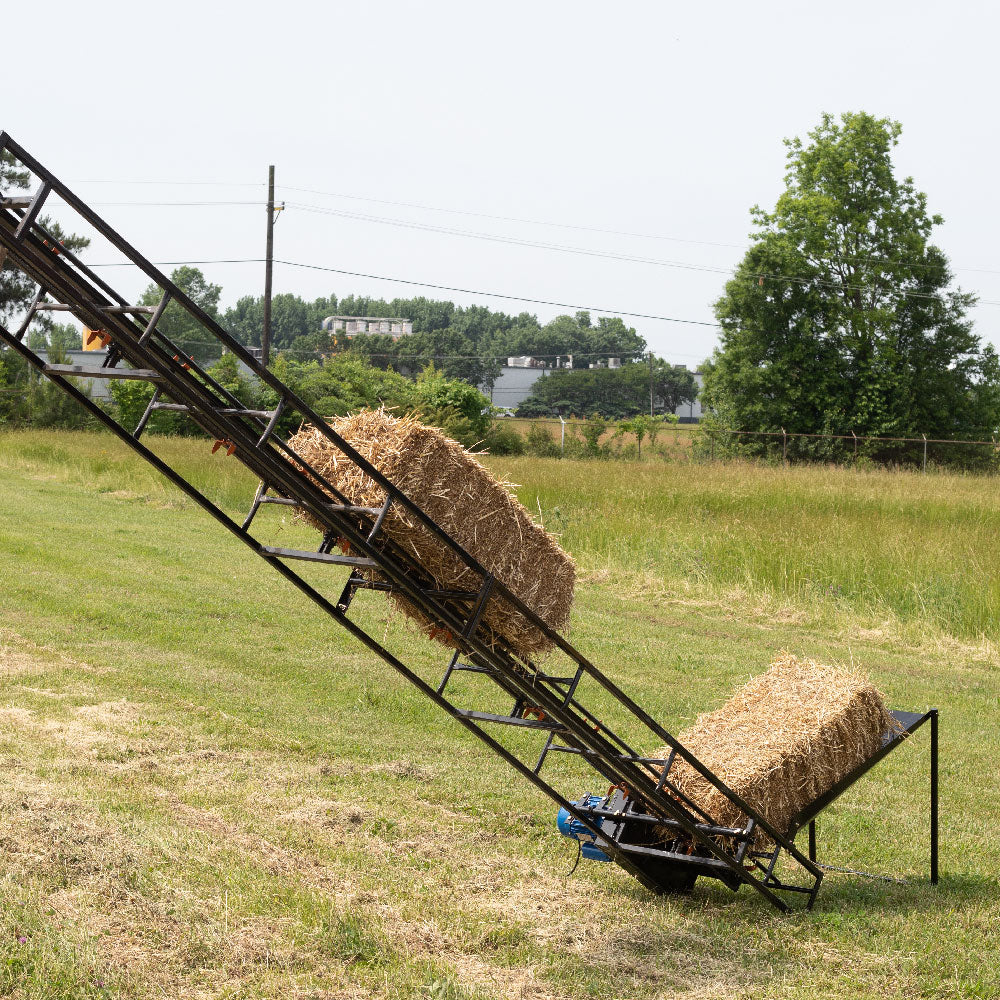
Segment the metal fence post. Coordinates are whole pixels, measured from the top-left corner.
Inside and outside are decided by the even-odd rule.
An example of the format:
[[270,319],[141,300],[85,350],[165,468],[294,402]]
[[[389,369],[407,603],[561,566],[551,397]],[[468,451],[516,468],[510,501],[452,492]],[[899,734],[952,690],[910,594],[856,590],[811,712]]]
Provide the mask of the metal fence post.
[[565,430],[566,422],[563,418],[561,414],[559,414],[559,417],[561,425],[561,454],[564,455],[565,451]]
[[787,462],[787,434],[786,430],[782,426],[783,450],[783,462]]
[[922,471],[926,474],[927,462],[927,439],[926,434],[922,434],[923,440],[923,466]]
[[857,465],[858,455],[858,440],[856,434],[852,428],[852,435],[854,442],[854,462],[855,466]]

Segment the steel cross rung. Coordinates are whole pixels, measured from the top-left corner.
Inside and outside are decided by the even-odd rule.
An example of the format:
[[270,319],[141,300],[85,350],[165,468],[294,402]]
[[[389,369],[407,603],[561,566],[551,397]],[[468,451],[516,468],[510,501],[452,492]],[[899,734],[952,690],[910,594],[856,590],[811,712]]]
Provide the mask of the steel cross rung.
[[25,214],[21,218],[14,235],[14,239],[19,242],[23,239],[26,233],[34,223],[42,207],[52,188],[51,182],[44,180],[34,195]]
[[[114,315],[135,314],[151,314],[155,313],[155,307],[147,306],[100,306],[95,304],[91,308],[96,312]],[[71,312],[75,311],[80,307],[61,303],[41,303],[35,308],[39,311],[62,311]]]
[[261,546],[259,550],[262,554],[284,559],[293,559],[360,567],[377,567],[377,563],[372,559],[305,550],[295,550],[275,547]]
[[[324,506],[328,509],[335,512],[346,513],[360,513],[374,515],[378,514],[380,509],[367,507],[331,503]],[[265,497],[260,498],[261,504],[275,504],[287,506],[300,507],[305,505],[299,501],[292,499],[280,497]]]
[[[218,414],[246,416],[265,418],[270,418],[274,411],[233,408],[217,408],[213,411]],[[153,410],[162,410],[178,412],[191,412],[193,408],[185,404],[171,403],[158,403],[153,406]]]
[[68,365],[53,365],[45,364],[44,372],[66,376],[93,378],[156,381],[162,380],[163,376],[157,371],[145,369],[90,368],[82,366]]
[[466,672],[479,673],[493,677],[498,676],[498,671],[492,667],[485,667],[466,663],[456,662],[453,668],[454,672]]
[[515,716],[503,715],[460,709],[455,709],[456,716],[476,721],[481,721],[515,726],[525,728],[553,731],[565,731],[566,727],[558,723],[535,719],[527,719]]

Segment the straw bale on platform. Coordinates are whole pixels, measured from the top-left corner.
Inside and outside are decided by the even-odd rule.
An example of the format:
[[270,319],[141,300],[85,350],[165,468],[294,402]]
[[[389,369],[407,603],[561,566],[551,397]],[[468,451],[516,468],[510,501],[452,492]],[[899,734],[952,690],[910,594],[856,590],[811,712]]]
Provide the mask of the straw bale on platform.
[[[679,743],[781,832],[786,832],[797,813],[875,753],[886,730],[897,727],[876,688],[862,674],[801,659],[782,651],[764,674],[754,678],[721,708],[699,716],[693,726],[678,735]],[[687,763],[677,758],[669,773],[670,780],[720,825],[742,827],[747,820],[743,813]],[[656,755],[667,757],[667,747]]]
[[[563,629],[568,624],[575,580],[574,562],[516,499],[508,483],[500,482],[461,445],[411,417],[394,417],[380,408],[330,420],[331,427],[415,503],[553,629]],[[439,589],[479,591],[480,577],[412,515],[395,503],[382,525],[383,535],[412,556],[430,573]],[[289,442],[293,449],[343,493],[352,504],[380,508],[386,493],[316,428],[306,424]],[[483,615],[483,624],[505,640],[509,647],[524,656],[545,652],[553,646],[543,633],[507,602],[492,596]],[[390,593],[391,602],[433,638],[451,641],[401,594]]]

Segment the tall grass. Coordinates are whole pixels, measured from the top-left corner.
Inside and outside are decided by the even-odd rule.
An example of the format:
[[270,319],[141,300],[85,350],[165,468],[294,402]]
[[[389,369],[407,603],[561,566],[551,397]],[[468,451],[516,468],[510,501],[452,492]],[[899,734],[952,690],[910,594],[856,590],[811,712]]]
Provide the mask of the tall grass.
[[494,468],[520,484],[519,497],[531,510],[541,509],[547,528],[557,532],[585,571],[602,569],[710,589],[739,588],[800,603],[845,607],[872,618],[889,616],[965,637],[1000,638],[1000,504],[993,479],[971,476],[814,467],[775,468],[746,463],[649,466],[515,458],[490,461]]
[[[495,471],[520,484],[519,499],[559,536],[585,572],[608,571],[619,576],[712,592],[734,588],[816,608],[845,609],[876,620],[888,617],[966,638],[1000,639],[1000,503],[993,479],[970,475],[850,469],[823,466],[771,467],[741,462],[721,464],[654,464],[565,461],[523,457],[485,459]],[[64,479],[103,492],[125,493],[169,504],[183,502],[176,488],[108,435],[83,432],[32,431],[0,434],[0,465],[39,476]],[[236,460],[212,453],[206,440],[150,437],[151,446],[212,499],[231,512],[247,509],[256,482]]]

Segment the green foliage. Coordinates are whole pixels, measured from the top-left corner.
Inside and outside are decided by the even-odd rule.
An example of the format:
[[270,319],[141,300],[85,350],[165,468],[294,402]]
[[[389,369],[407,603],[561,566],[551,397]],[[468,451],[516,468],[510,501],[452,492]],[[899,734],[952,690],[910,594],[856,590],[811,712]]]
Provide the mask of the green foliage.
[[[271,350],[302,349],[300,340],[320,332],[322,320],[336,309],[336,297],[318,299],[310,304],[293,294],[283,293],[272,296],[271,323]],[[244,345],[260,346],[263,324],[263,297],[243,296],[225,312],[220,320],[222,326]],[[323,334],[323,347],[329,350],[329,336]]]
[[524,438],[512,427],[508,426],[503,421],[495,421],[489,429],[483,439],[483,449],[491,454],[500,456],[509,455],[521,455],[525,453],[526,447]]
[[641,450],[642,442],[649,432],[654,419],[644,414],[634,416],[629,420],[620,422],[617,429],[619,435],[628,434],[634,435],[636,439],[636,457],[641,459]]
[[[518,406],[517,415],[527,417],[597,413],[614,421],[649,412],[650,378],[649,361],[624,364],[621,368],[561,369],[535,381],[531,396]],[[654,359],[653,368],[654,405],[656,409],[671,411],[684,402],[693,401],[696,395],[694,375],[682,366],[671,366],[661,359]]]
[[[218,353],[218,345],[211,336],[179,302],[170,301],[158,325],[158,329],[185,353],[199,361],[212,360]],[[185,265],[175,269],[171,275],[172,282],[211,318],[218,319],[218,305],[221,294],[221,286],[208,282],[203,273],[196,267]],[[162,290],[155,284],[149,286],[140,298],[140,305],[158,306],[163,294]]]
[[581,431],[588,455],[595,456],[601,454],[602,448],[600,440],[607,430],[609,422],[599,413],[595,412],[588,418]]
[[574,316],[560,315],[541,328],[523,321],[512,327],[506,341],[506,353],[510,355],[529,355],[550,358],[559,355],[573,355],[579,358],[578,363],[585,364],[600,357],[620,357],[622,361],[641,355],[645,349],[645,341],[633,328],[627,327],[619,317],[600,317],[595,326],[588,311],[579,311]]
[[154,391],[152,385],[146,382],[131,380],[114,380],[109,383],[109,390],[117,410],[116,418],[121,425],[127,429],[133,429],[137,427],[149,403]]
[[257,408],[260,401],[259,384],[243,373],[235,354],[225,352],[215,364],[206,369],[207,373],[226,390],[234,395],[243,404],[249,408]]
[[482,440],[490,426],[489,401],[477,389],[465,382],[447,378],[443,372],[430,365],[416,378],[416,392],[420,414],[430,423],[440,427],[461,443],[469,447]]
[[544,426],[532,423],[529,428],[525,440],[528,453],[540,457],[560,457],[562,453],[559,444]]
[[[707,366],[703,399],[723,424],[736,429],[913,437],[989,437],[1000,421],[1000,369],[994,349],[982,346],[965,316],[975,297],[948,287],[953,279],[945,255],[929,241],[941,218],[927,213],[926,198],[909,178],[896,178],[891,155],[902,129],[898,123],[861,113],[843,115],[839,123],[828,114],[807,140],[788,139],[786,188],[772,213],[754,207],[755,240],[715,308],[723,330],[722,345]],[[836,458],[853,444],[792,439],[788,457]],[[867,454],[881,460],[913,458],[912,447],[872,445]],[[743,447],[760,454],[775,447],[748,440]]]
[[[310,303],[292,294],[276,295],[272,302],[272,347],[303,361],[347,348],[369,360],[374,366],[414,375],[433,362],[447,377],[490,389],[498,376],[505,358],[514,355],[568,356],[576,354],[587,360],[610,357],[630,358],[643,354],[645,340],[618,317],[601,317],[594,324],[588,312],[559,316],[543,327],[534,315],[525,312],[515,316],[480,306],[463,307],[422,297],[387,300],[358,296],[320,298]],[[380,334],[337,335],[320,329],[324,319],[331,314],[411,319],[414,333],[398,338]],[[244,344],[259,346],[263,317],[262,297],[244,296],[222,315],[221,324]]]
[[418,404],[414,383],[392,371],[383,371],[372,367],[361,358],[341,353],[324,360],[301,363],[290,360],[285,363],[285,374],[291,386],[315,409],[324,416],[344,415],[360,408],[385,406],[402,411],[411,411]]

